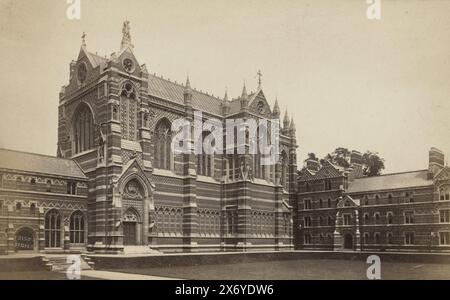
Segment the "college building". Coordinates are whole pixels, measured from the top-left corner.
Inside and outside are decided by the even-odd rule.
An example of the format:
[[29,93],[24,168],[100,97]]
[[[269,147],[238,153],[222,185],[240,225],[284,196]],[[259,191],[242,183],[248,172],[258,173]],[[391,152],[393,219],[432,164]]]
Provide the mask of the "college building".
[[[297,180],[295,124],[287,116],[281,121],[277,102],[271,107],[265,97],[260,80],[255,92],[248,92],[244,84],[241,96],[232,99],[227,97],[219,98],[191,87],[189,77],[183,85],[156,75],[134,55],[129,23],[124,22],[120,50],[107,57],[88,52],[84,34],[78,57],[70,63],[68,84],[62,87],[59,96],[57,157],[53,157],[0,149],[0,252],[31,251],[49,252],[91,251],[102,253],[145,252],[150,249],[165,252],[280,250],[293,248],[292,225],[292,206],[297,196]],[[189,130],[194,131],[194,113],[201,111],[204,119],[217,119],[225,126],[226,120],[238,119],[277,122],[280,127],[279,149],[280,157],[273,165],[262,164],[262,154],[252,154],[248,148],[252,138],[247,134],[243,141],[237,140],[232,149],[225,149],[227,154],[193,153],[174,153],[171,146],[175,133],[171,128],[176,119],[190,120]],[[200,144],[211,135],[206,129],[200,136]],[[246,149],[242,154],[237,149]]]
[[334,165],[328,161],[307,160],[303,169],[299,172],[298,183],[298,199],[294,205],[295,215],[294,219],[295,245],[296,249],[324,250],[389,251],[450,251],[450,168],[444,165],[444,154],[436,148],[429,150],[429,165],[427,169],[371,177],[363,176],[361,153],[355,151],[351,152],[350,167],[344,168]]

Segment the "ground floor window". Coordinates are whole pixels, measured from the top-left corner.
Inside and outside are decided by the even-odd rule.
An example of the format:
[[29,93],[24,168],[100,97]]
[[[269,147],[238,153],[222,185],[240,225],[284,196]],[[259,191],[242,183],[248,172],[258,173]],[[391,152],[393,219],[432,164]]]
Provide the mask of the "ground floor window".
[[57,248],[61,247],[61,217],[58,211],[56,210],[51,210],[46,214],[45,221],[45,247],[48,248]]
[[237,211],[235,210],[229,210],[231,211],[227,211],[226,218],[227,229],[227,233],[228,235],[232,235],[237,234],[237,224],[238,218]]
[[165,235],[182,235],[183,213],[181,208],[169,207],[159,207],[156,211],[157,225],[157,229],[158,233]]
[[393,234],[391,233],[387,233],[387,237],[386,235],[387,239],[387,243],[389,244],[393,244]]
[[312,236],[309,234],[305,234],[304,237],[304,243],[305,245],[309,245],[312,244]]
[[414,233],[412,232],[409,232],[405,233],[405,244],[408,245],[413,245],[414,243]]
[[70,242],[73,243],[77,244],[81,244],[85,242],[85,223],[83,214],[80,212],[76,212],[71,215],[70,222]]
[[450,245],[450,232],[441,232],[439,233],[440,239],[440,245]]

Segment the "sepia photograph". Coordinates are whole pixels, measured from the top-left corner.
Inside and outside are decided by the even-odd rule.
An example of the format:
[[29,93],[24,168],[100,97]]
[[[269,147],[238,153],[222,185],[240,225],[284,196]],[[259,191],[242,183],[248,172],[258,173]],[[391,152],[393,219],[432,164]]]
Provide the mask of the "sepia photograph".
[[[273,295],[280,292],[277,281],[324,280],[450,280],[450,83],[450,0],[186,0],[0,0],[0,280],[150,280],[174,282],[166,292],[172,295],[194,295],[205,298],[216,295]],[[230,280],[246,283],[224,284]]]

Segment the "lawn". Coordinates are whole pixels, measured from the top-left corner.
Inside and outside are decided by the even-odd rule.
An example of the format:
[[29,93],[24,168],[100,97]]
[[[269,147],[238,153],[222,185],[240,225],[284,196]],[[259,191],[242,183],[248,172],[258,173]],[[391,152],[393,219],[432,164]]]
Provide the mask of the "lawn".
[[[110,271],[176,278],[200,280],[275,280],[328,279],[367,279],[366,272],[369,265],[365,261],[349,260],[325,259],[321,260],[311,259],[306,259],[302,260],[294,260],[272,261],[245,263],[213,265],[184,266],[178,267],[156,268],[116,269]],[[381,262],[381,279],[393,280],[404,279],[450,279],[450,264],[431,264],[409,263]]]

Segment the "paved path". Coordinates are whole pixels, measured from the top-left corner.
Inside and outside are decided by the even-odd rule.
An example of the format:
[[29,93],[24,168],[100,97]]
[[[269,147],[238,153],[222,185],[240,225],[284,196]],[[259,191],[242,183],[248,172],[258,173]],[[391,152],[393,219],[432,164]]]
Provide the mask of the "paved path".
[[164,277],[154,276],[148,275],[134,274],[119,272],[104,271],[96,270],[84,270],[80,272],[83,277],[87,277],[108,280],[180,280],[180,279]]

